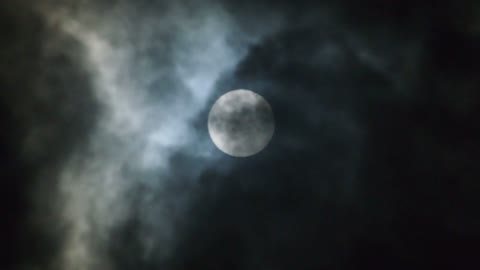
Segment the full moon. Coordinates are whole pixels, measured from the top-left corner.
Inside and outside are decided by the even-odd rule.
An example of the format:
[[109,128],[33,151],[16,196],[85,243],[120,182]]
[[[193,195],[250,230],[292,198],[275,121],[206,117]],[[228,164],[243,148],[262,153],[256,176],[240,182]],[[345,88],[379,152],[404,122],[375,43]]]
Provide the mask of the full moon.
[[228,92],[220,97],[214,104],[209,114],[208,121],[208,128],[210,136],[215,145],[222,151],[227,154],[236,157],[247,157],[257,154],[267,146],[273,135],[275,126],[272,110],[267,101],[261,96],[249,90],[240,89]]

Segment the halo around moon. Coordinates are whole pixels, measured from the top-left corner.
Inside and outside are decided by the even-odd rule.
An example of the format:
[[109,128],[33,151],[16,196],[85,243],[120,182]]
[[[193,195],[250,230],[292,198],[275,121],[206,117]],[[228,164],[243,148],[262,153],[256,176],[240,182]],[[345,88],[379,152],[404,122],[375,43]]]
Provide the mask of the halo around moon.
[[265,148],[270,141],[273,135],[275,127],[274,119],[272,110],[266,99],[250,90],[240,89],[228,92],[220,97],[213,105],[209,114],[208,121],[208,128],[210,136],[215,145],[223,152],[231,156],[238,157],[248,157],[256,154]]

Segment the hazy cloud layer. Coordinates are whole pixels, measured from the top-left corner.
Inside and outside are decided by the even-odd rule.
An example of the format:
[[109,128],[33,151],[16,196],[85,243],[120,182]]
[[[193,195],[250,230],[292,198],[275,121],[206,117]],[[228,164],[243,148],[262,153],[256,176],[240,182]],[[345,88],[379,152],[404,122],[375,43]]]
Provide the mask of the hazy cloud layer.
[[[183,149],[194,157],[201,157],[205,160],[215,160],[211,143],[197,139],[191,123],[211,97],[216,82],[222,74],[231,72],[247,53],[250,46],[275,29],[269,27],[246,34],[236,24],[232,17],[218,3],[172,2],[165,4],[150,4],[119,2],[108,6],[108,11],[103,9],[101,3],[85,1],[80,3],[47,3],[39,7],[49,26],[78,42],[78,49],[56,44],[58,40],[48,40],[49,45],[43,50],[60,50],[70,57],[77,59],[77,63],[88,71],[92,89],[99,108],[95,126],[85,139],[85,146],[65,157],[66,161],[59,173],[58,193],[53,193],[60,214],[56,222],[66,225],[63,245],[54,266],[63,269],[111,269],[107,248],[112,230],[124,223],[132,216],[138,216],[140,224],[138,235],[143,238],[140,248],[145,259],[153,255],[158,262],[174,248],[175,232],[174,225],[182,215],[182,193],[172,195],[168,189],[168,181],[180,181],[187,185],[194,185],[194,175],[203,165],[191,166],[185,179],[172,179],[169,169],[171,154]],[[78,89],[78,96],[89,89]],[[277,24],[266,19],[267,24]],[[142,194],[135,194],[140,189]]]
[[[480,93],[478,89],[479,52],[477,4],[472,1],[405,1],[386,4],[381,0],[356,1],[147,1],[65,1],[47,0],[34,2],[26,0],[0,4],[0,29],[3,34],[0,66],[1,106],[4,133],[0,147],[3,166],[0,177],[6,182],[5,205],[19,206],[6,216],[6,243],[12,242],[12,263],[6,269],[96,270],[121,269],[349,269],[394,268],[425,269],[471,263],[468,245],[478,243],[480,220],[478,213],[479,172],[476,160],[480,151],[478,124]],[[215,100],[226,91],[240,88],[255,90],[271,104],[275,117],[275,134],[266,150],[244,160],[222,154],[210,140],[207,128],[208,113]]]

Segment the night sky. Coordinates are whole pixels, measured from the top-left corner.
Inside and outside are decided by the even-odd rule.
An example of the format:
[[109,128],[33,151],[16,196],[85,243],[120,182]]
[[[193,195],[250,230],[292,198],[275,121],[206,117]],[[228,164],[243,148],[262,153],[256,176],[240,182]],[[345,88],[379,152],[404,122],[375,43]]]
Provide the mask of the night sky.
[[[4,0],[0,4],[0,148],[1,270],[176,270],[453,269],[480,269],[480,2],[475,0],[437,1],[386,1],[382,0],[344,1],[98,0]],[[209,136],[207,126],[208,111],[220,96],[233,89],[251,89],[269,101],[275,117],[275,132],[269,145],[257,155],[244,158],[228,156],[215,147]]]

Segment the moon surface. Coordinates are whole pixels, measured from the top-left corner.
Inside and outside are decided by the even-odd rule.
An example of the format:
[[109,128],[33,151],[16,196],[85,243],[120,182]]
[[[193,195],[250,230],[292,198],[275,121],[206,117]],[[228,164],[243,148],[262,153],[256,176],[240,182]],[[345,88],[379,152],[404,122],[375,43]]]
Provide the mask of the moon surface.
[[272,109],[266,100],[261,96],[252,91],[243,89],[228,92],[220,97],[213,105],[209,114],[208,121],[208,128],[210,136],[215,145],[222,151],[230,156],[239,157],[248,157],[256,154],[266,147],[274,134],[275,124]]

